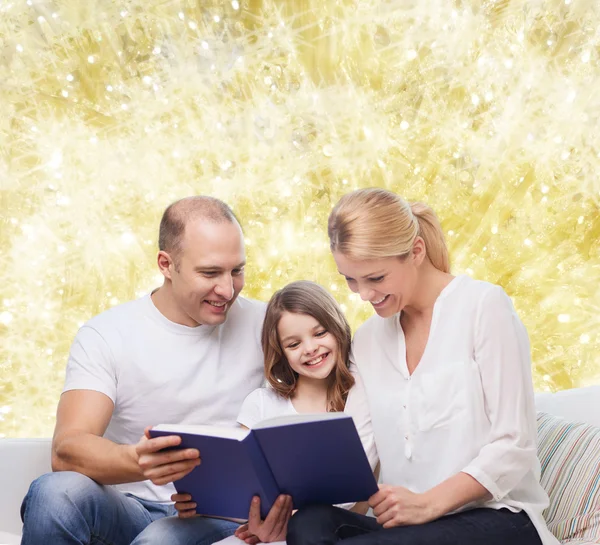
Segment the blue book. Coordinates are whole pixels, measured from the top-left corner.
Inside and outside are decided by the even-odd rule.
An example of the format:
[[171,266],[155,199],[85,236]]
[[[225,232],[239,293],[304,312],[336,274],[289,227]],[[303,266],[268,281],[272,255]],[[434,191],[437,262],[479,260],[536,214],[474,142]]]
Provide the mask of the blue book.
[[334,504],[364,501],[376,492],[378,487],[352,418],[342,412],[307,415],[291,415],[264,420],[251,430],[205,426],[159,425],[150,430],[151,437],[177,435],[183,440],[177,448],[195,448],[199,450],[202,462],[191,473],[174,483],[177,492],[191,494],[198,514],[241,519],[247,519],[252,496],[258,495],[261,500],[261,513],[264,519],[280,493],[293,497],[294,510],[313,504]]

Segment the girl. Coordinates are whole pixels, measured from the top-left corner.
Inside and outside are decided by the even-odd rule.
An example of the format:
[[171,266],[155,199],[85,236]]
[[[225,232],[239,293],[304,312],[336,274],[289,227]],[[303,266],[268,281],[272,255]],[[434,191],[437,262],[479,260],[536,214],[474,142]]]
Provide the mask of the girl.
[[[347,403],[349,391],[355,388],[356,379],[350,368],[351,331],[345,316],[332,296],[319,285],[308,281],[298,281],[290,284],[275,293],[268,304],[262,330],[262,345],[264,356],[267,387],[255,390],[244,401],[237,420],[242,427],[251,428],[259,422],[272,417],[302,413],[313,413],[345,411],[352,415],[354,403]],[[285,527],[291,514],[291,499],[286,498],[286,504],[281,510],[277,524],[267,532],[261,532],[259,520],[253,520],[253,515],[257,510],[251,511],[251,523],[242,525],[236,532],[236,536],[250,543],[285,540]],[[189,495],[176,494],[172,497],[181,519],[196,516],[195,507]],[[371,462],[376,458],[371,437],[358,429]],[[341,507],[364,513],[369,506],[362,504],[345,504]],[[267,517],[265,527],[269,526],[270,521]]]
[[350,289],[371,305],[377,314],[361,325],[353,340],[353,358],[363,379],[365,399],[363,420],[373,427],[384,485],[369,501],[376,519],[324,505],[300,510],[289,522],[288,545],[328,545],[350,538],[352,545],[383,544],[415,544],[557,545],[541,514],[549,501],[539,482],[539,464],[536,453],[536,423],[528,336],[506,293],[498,286],[449,273],[449,259],[442,231],[433,210],[419,202],[411,205],[394,193],[381,189],[364,189],[345,195],[330,213],[328,235],[333,256]]

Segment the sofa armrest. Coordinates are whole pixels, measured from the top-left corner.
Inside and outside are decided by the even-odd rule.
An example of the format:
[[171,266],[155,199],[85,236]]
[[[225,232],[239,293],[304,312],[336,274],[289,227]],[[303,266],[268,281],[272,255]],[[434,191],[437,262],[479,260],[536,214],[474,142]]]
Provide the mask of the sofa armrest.
[[20,535],[22,526],[20,515],[20,507],[23,499],[27,492],[31,482],[43,474],[51,471],[51,438],[41,439],[0,439],[0,507],[0,532]]

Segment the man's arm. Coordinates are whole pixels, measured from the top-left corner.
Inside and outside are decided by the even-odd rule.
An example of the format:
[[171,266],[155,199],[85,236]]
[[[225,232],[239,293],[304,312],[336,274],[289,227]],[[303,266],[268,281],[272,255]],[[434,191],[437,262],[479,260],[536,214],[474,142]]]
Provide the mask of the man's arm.
[[75,471],[83,474],[102,484],[117,484],[144,480],[145,478],[139,465],[135,445],[120,445],[102,437],[109,423],[114,407],[112,400],[104,394],[93,390],[70,390],[61,395],[57,412],[57,419],[52,446],[52,471]]
[[164,484],[180,479],[200,463],[198,450],[193,449],[159,452],[165,449],[178,445],[182,440],[177,436],[168,436],[150,439],[145,436],[135,445],[120,445],[102,437],[109,423],[114,407],[113,402],[104,394],[90,390],[71,390],[62,394],[58,408],[57,419],[52,448],[52,471],[75,471],[83,474],[102,484],[117,484],[140,481],[148,479],[158,485]]

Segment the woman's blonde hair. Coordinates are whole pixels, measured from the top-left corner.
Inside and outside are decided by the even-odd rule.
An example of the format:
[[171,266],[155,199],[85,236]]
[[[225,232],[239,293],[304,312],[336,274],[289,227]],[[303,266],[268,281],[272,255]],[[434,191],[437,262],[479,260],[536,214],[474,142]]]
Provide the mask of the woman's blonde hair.
[[277,327],[283,313],[287,312],[307,315],[312,317],[336,339],[338,347],[337,361],[333,370],[328,377],[327,409],[330,413],[343,411],[349,390],[354,384],[354,378],[349,370],[350,361],[351,329],[344,315],[334,298],[323,288],[315,283],[307,281],[295,281],[274,293],[268,304],[262,330],[262,345],[264,356],[266,378],[273,389],[284,398],[292,398],[296,389],[298,376],[289,365],[279,338]]
[[444,272],[450,272],[450,263],[447,247],[439,221],[432,209],[421,202],[409,203],[393,192],[378,188],[368,188],[354,191],[343,196],[332,210],[328,222],[328,233],[332,252],[337,251],[352,259],[377,259],[391,257],[406,257],[411,252],[416,237],[420,236],[424,241],[428,258],[435,267]]

